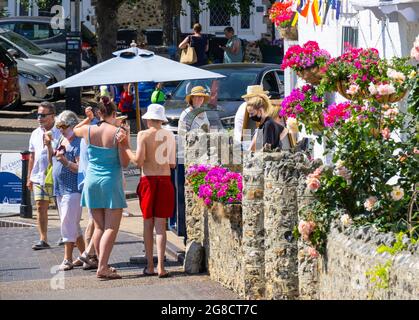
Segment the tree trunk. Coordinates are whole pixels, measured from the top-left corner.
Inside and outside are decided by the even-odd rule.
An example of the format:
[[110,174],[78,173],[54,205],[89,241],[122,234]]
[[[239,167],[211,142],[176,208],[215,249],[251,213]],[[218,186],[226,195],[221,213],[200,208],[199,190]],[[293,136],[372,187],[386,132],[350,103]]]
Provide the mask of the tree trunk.
[[116,50],[117,33],[118,27],[117,16],[119,7],[125,0],[98,0],[95,8],[97,20],[97,24],[96,28],[98,40],[98,61],[100,62],[108,59],[112,57],[112,53]]
[[[181,9],[181,0],[161,0],[161,5],[163,13],[163,45],[169,46],[175,44],[177,45],[177,39],[173,39],[173,17],[179,17]],[[178,29],[176,34],[180,33]]]

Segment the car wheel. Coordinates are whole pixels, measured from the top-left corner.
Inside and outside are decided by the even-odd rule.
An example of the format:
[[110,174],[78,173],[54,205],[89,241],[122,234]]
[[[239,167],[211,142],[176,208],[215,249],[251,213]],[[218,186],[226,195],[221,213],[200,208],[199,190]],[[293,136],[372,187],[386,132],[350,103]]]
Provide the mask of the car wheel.
[[11,111],[22,107],[22,103],[20,93],[19,96],[14,102],[3,108],[3,110],[6,110]]

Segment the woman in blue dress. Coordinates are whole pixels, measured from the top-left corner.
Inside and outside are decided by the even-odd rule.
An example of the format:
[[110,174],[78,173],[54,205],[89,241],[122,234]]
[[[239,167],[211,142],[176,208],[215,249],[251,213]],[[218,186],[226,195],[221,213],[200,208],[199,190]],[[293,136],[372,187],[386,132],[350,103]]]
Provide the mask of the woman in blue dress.
[[209,41],[207,35],[201,33],[202,27],[199,23],[195,23],[193,27],[194,34],[188,36],[179,44],[179,48],[182,49],[186,48],[189,45],[195,49],[196,54],[197,58],[197,62],[191,65],[197,67],[208,64],[208,58],[207,53],[209,49]]
[[126,134],[119,128],[115,126],[116,118],[116,105],[106,98],[103,103],[99,103],[99,110],[101,118],[97,125],[91,126],[83,126],[74,130],[76,136],[84,138],[87,143],[89,161],[83,187],[81,202],[82,206],[91,209],[95,225],[95,229],[92,239],[97,254],[99,259],[97,274],[97,278],[116,279],[122,278],[114,269],[109,267],[108,262],[119,228],[123,208],[127,207],[124,191],[123,190],[122,167],[126,167],[129,163],[129,159],[122,150],[119,141],[125,140]]

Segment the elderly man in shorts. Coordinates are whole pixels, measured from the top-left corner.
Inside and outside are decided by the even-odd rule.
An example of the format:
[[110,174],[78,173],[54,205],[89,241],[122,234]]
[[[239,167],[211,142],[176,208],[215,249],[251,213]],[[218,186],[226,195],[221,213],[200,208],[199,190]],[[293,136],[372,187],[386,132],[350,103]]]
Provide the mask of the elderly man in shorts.
[[176,164],[176,145],[175,138],[172,132],[162,128],[162,124],[168,121],[165,115],[165,111],[163,106],[158,104],[150,104],[143,118],[147,123],[148,129],[143,131],[138,132],[136,156],[129,150],[129,139],[125,139],[126,149],[131,160],[137,164],[139,168],[142,168],[142,175],[137,188],[137,192],[144,221],[144,242],[147,260],[147,264],[142,273],[147,276],[152,275],[157,275],[154,271],[153,254],[153,230],[155,227],[156,235],[156,241],[158,258],[157,273],[160,278],[164,278],[171,275],[164,269],[164,258],[166,246],[166,228],[167,218],[172,217],[174,210],[174,188],[171,179],[171,168],[175,168]]
[[53,186],[45,184],[45,179],[48,167],[48,153],[43,136],[47,132],[52,135],[52,139],[58,139],[61,135],[58,129],[54,126],[55,122],[56,109],[54,105],[48,102],[42,102],[38,108],[37,116],[39,127],[32,132],[29,143],[29,149],[30,153],[28,173],[28,181],[27,186],[34,194],[34,199],[36,204],[38,229],[40,236],[40,240],[32,246],[32,250],[40,250],[50,248],[47,241],[48,215],[48,208],[50,203],[54,203],[53,192]]

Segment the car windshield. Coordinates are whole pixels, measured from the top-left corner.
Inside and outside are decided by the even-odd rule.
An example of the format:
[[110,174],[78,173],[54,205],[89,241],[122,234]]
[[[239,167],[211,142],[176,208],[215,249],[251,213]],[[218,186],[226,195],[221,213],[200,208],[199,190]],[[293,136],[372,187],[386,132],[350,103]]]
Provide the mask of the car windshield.
[[48,51],[44,49],[41,48],[35,44],[24,37],[12,31],[8,31],[0,34],[2,36],[14,44],[21,48],[28,53],[34,55],[42,55],[48,53]]
[[210,71],[216,72],[224,75],[227,77],[216,80],[211,79],[195,80],[186,80],[181,82],[173,94],[173,98],[177,100],[183,100],[187,94],[189,94],[193,86],[204,86],[210,93],[213,81],[218,81],[218,101],[227,100],[242,100],[241,96],[245,94],[248,86],[256,83],[257,77],[260,70],[256,68],[243,69],[241,68],[223,68],[221,69],[210,69]]

